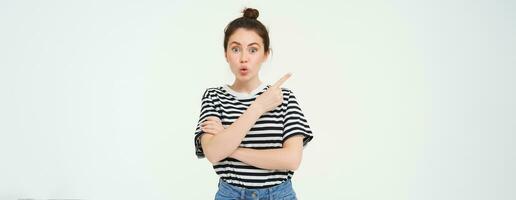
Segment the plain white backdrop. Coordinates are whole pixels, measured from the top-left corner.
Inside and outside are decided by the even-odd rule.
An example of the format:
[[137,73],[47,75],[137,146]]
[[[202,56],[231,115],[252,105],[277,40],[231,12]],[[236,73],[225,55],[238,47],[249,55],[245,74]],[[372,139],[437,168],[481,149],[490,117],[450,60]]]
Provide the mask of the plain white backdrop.
[[516,137],[516,69],[516,4],[511,1],[151,1],[8,1],[0,3],[0,199],[76,199],[99,200],[126,199],[213,199],[218,179],[208,161],[196,159],[194,152],[193,136],[200,109],[200,100],[205,88],[233,82],[233,77],[223,56],[223,28],[247,6],[260,10],[259,19],[269,28],[273,55],[262,67],[261,80],[271,84],[287,72],[294,73],[284,86],[293,90],[316,137],[305,149],[303,163],[294,176],[293,184],[299,199],[355,199],[367,200],[386,199],[399,200],[516,199]]

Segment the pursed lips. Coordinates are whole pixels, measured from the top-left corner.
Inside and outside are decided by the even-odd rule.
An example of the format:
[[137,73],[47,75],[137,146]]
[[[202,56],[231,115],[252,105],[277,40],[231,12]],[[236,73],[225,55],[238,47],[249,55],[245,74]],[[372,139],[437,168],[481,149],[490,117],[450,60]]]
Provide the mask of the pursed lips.
[[239,69],[239,73],[244,76],[245,74],[246,76],[249,72],[249,68],[248,70],[247,66],[243,66]]

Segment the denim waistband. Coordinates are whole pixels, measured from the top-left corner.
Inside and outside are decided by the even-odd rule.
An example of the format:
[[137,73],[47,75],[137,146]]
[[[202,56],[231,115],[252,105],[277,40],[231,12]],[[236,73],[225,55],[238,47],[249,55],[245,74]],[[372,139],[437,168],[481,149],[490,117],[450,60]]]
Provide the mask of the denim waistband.
[[219,179],[218,187],[220,192],[242,199],[277,199],[289,194],[295,194],[292,187],[291,179],[288,179],[281,184],[270,187],[253,189],[236,186],[229,183],[221,179]]

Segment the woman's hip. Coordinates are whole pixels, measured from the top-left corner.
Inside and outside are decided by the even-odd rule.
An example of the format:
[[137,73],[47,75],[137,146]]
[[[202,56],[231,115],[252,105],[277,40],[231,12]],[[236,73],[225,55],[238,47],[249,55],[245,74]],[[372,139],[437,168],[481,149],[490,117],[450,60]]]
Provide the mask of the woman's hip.
[[291,179],[288,179],[281,183],[281,184],[265,188],[253,189],[236,186],[229,183],[222,179],[219,179],[218,190],[215,197],[216,200],[242,199],[252,199],[259,200],[268,199],[266,200],[273,199],[296,200],[296,194],[293,189]]

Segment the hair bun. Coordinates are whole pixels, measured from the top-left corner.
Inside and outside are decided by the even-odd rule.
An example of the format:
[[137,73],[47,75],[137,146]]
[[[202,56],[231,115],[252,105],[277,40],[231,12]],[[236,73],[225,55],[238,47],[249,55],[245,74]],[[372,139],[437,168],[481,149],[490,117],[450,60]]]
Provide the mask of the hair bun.
[[257,19],[259,15],[259,11],[257,9],[249,8],[245,8],[243,12],[243,17],[253,19]]

